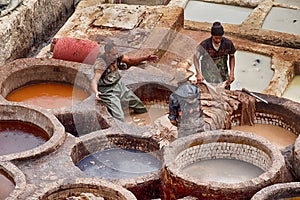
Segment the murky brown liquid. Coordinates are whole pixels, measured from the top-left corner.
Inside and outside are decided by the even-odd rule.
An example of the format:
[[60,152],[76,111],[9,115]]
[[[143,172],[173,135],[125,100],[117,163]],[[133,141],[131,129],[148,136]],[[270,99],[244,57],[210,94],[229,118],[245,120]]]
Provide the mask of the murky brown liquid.
[[300,197],[295,197],[291,198],[286,198],[280,200],[300,200]]
[[193,163],[184,168],[182,171],[192,177],[198,178],[205,181],[210,181],[226,183],[237,183],[246,181],[251,179],[257,177],[265,171],[256,166],[246,162],[238,160],[230,159],[212,159],[210,160],[204,160]]
[[0,169],[0,198],[1,200],[4,199],[9,196],[9,194],[13,191],[15,187],[14,183],[10,180],[3,174],[2,173]]
[[147,113],[139,114],[133,113],[129,113],[125,114],[125,121],[129,123],[133,123],[135,125],[139,126],[143,126],[153,124],[155,120],[161,117],[166,114],[167,114],[168,110],[168,106],[167,104],[162,102],[157,102],[159,103],[150,104],[152,105],[148,104],[145,105],[148,111]]
[[4,155],[28,150],[34,148],[43,144],[48,140],[49,140],[49,137],[46,132],[37,126],[30,123],[25,123],[25,122],[10,120],[12,121],[0,121],[0,155]]
[[243,126],[233,126],[232,128],[233,130],[237,130],[245,132],[251,132],[255,134],[259,135],[267,139],[274,144],[280,147],[281,148],[283,148],[294,143],[297,137],[298,136],[289,131],[285,129],[278,126],[267,124],[256,124],[252,126],[245,125]]
[[76,104],[80,102],[88,97],[87,93],[81,89],[68,84],[58,83],[41,83],[39,84],[34,84],[22,87],[10,93],[6,98],[8,101],[22,102],[33,105],[39,106],[43,108],[49,109],[53,109],[62,107],[67,106],[71,106],[72,104]]

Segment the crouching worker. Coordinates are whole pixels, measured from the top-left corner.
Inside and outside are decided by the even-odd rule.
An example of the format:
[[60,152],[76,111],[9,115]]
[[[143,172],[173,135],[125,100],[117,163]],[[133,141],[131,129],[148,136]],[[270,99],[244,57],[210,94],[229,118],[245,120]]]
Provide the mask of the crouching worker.
[[168,117],[170,121],[173,125],[177,126],[178,130],[178,137],[181,137],[208,130],[204,121],[203,117],[203,113],[201,108],[199,88],[195,85],[187,81],[179,86],[169,97],[169,113]]
[[115,118],[119,120],[124,121],[124,114],[121,102],[128,102],[129,108],[133,109],[135,113],[144,113],[148,111],[140,99],[120,80],[121,76],[118,70],[126,70],[132,66],[141,64],[144,61],[157,61],[158,57],[155,55],[150,55],[138,57],[130,57],[126,55],[119,55],[116,47],[114,43],[108,42],[104,47],[104,53],[103,57],[102,57],[106,64],[103,69],[95,68],[95,74],[91,82],[91,88],[95,95],[96,100],[101,101],[107,108],[110,114]]

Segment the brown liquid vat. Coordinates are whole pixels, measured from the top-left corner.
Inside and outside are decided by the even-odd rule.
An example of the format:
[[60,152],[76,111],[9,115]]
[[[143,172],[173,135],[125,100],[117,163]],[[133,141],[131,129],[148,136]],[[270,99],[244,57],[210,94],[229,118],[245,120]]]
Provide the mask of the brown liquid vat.
[[50,138],[47,132],[42,129],[34,124],[29,123],[27,122],[16,120],[1,120],[0,123],[0,156],[4,155],[22,152],[39,146],[45,143]]
[[[283,128],[291,132],[296,135],[296,139],[294,143],[284,148],[280,148],[281,152],[285,157],[286,162],[288,163],[287,167],[289,171],[293,176],[297,180],[300,176],[299,166],[300,162],[300,157],[298,156],[300,153],[300,141],[299,137],[300,131],[300,126],[299,122],[300,118],[300,104],[291,100],[270,95],[258,93],[254,93],[262,98],[268,101],[268,105],[262,102],[256,102],[256,106],[254,123],[261,124],[269,124]],[[241,118],[241,110],[239,109],[232,114],[231,119],[232,125],[239,125]]]
[[61,183],[51,183],[47,184],[44,188],[37,191],[30,197],[26,198],[29,200],[37,200],[35,199],[44,200],[48,200],[74,198],[78,198],[82,197],[82,199],[96,199],[101,198],[109,200],[136,200],[136,197],[129,191],[119,185],[111,183],[111,182],[100,179],[94,178],[78,178],[73,180],[66,179]]
[[[162,152],[159,148],[159,144],[154,140],[146,136],[140,136],[135,134],[113,133],[102,133],[98,131],[85,136],[81,137],[81,141],[72,148],[72,152],[71,156],[73,161],[75,165],[82,159],[96,152],[114,148],[131,149],[149,153],[156,158],[162,162]],[[158,198],[160,194],[160,170],[154,171],[144,175],[133,178],[115,179],[107,179],[116,184],[120,185],[124,187],[130,191],[135,195],[137,199],[147,199]]]
[[[185,197],[190,195],[202,199],[218,199],[222,200],[235,198],[238,199],[249,199],[258,191],[264,187],[285,180],[283,173],[285,169],[285,164],[284,159],[279,150],[273,145],[266,140],[249,133],[234,131],[215,130],[192,135],[187,137],[179,138],[166,147],[164,154],[165,166],[162,173],[163,189],[163,199],[173,199]],[[197,178],[189,176],[181,170],[188,165],[202,159],[215,159],[218,158],[225,158],[242,160],[253,164],[259,167],[266,172],[250,180],[234,184],[222,183],[211,181],[207,182]]]
[[5,103],[1,102],[0,105],[0,120],[10,120],[26,122],[36,125],[47,133],[50,139],[43,144],[32,149],[15,153],[8,154],[0,156],[0,160],[4,161],[9,160],[13,160],[26,159],[41,156],[49,153],[54,151],[64,142],[65,136],[65,130],[61,123],[57,119],[55,116],[50,113],[44,111],[37,108],[33,108],[22,104],[16,103]]
[[[3,171],[7,177],[7,178],[11,180],[15,186],[11,193],[9,195],[6,199],[7,200],[12,200],[17,199],[20,194],[22,193],[25,188],[26,184],[26,181],[25,176],[22,171],[13,164],[11,162],[5,161],[0,161],[0,172]],[[4,187],[6,186],[2,186],[0,187]]]
[[[268,101],[268,105],[262,102],[256,102],[255,109],[255,113],[254,124],[269,124],[277,126],[286,129],[291,132],[297,136],[299,136],[300,132],[300,125],[298,122],[300,119],[300,104],[284,98],[280,98],[272,95],[268,95],[259,93],[253,93]],[[241,125],[241,109],[237,109],[231,116],[232,126]]]

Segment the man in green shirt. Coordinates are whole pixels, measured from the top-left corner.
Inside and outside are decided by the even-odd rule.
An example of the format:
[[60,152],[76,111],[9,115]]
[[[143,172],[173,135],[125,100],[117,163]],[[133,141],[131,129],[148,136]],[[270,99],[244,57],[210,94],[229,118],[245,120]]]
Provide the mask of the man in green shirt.
[[102,70],[100,69],[95,69],[95,74],[91,82],[91,87],[96,99],[102,102],[107,108],[109,112],[114,118],[124,121],[124,113],[120,102],[128,102],[129,108],[133,109],[135,113],[143,113],[148,112],[146,108],[138,97],[120,80],[121,76],[118,70],[128,70],[131,66],[138,65],[145,61],[152,61],[156,62],[159,58],[155,55],[151,55],[138,57],[130,57],[126,55],[119,55],[116,47],[114,43],[108,42],[104,48],[105,51],[102,57],[106,64],[106,68]]

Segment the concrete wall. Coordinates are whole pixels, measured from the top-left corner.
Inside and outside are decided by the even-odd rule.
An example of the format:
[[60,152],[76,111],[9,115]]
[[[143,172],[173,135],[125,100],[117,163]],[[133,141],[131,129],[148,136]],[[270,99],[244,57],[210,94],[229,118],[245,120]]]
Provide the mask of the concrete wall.
[[49,37],[52,33],[59,25],[64,23],[69,15],[74,11],[74,0],[25,0],[14,10],[10,13],[0,18],[0,65],[2,65],[17,58],[24,57],[28,54],[32,47],[41,42],[47,37]]

